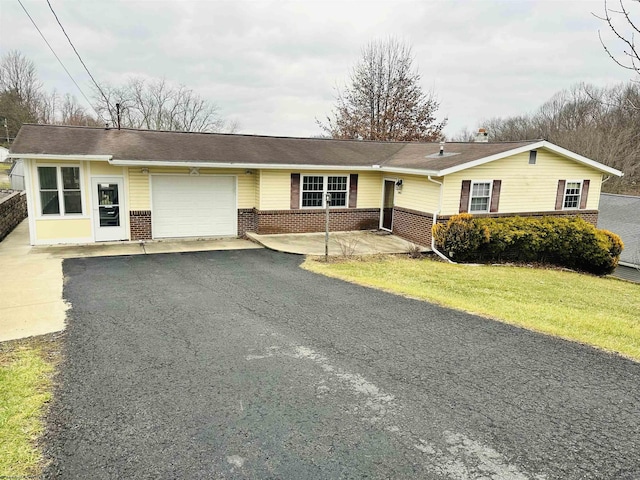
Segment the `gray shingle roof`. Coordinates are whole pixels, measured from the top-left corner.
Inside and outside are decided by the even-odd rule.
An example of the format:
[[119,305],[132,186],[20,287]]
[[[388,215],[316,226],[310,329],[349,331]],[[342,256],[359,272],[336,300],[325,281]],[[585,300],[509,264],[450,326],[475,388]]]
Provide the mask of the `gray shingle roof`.
[[15,154],[112,155],[114,160],[136,160],[152,162],[199,162],[222,163],[303,165],[369,167],[373,165],[381,165],[389,167],[431,170],[437,171],[531,144],[538,141],[489,143],[446,143],[446,152],[458,154],[438,157],[439,143],[382,142],[343,140],[201,133],[169,132],[144,130],[42,125],[27,124],[22,127],[10,150]]
[[640,197],[636,196],[619,195],[602,193],[600,198],[598,222],[598,228],[605,229],[617,234],[621,237],[625,247],[621,255],[620,260],[627,263],[640,265]]

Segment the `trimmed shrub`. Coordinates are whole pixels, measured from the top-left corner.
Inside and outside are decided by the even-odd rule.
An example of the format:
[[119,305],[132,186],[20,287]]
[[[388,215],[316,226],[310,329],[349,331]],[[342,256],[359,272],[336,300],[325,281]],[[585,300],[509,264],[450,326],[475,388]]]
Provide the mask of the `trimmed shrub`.
[[456,261],[502,262],[506,261],[525,262],[537,262],[553,264],[600,275],[609,274],[616,268],[623,245],[620,237],[606,230],[599,230],[591,224],[578,217],[552,217],[534,218],[530,217],[476,218],[469,214],[462,214],[451,217],[447,224],[438,224],[433,227],[433,234],[437,248]]

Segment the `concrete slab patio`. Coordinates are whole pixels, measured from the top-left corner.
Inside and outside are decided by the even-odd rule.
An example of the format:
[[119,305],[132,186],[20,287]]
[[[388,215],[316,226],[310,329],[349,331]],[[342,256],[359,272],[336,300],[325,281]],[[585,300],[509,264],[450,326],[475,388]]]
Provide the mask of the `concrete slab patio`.
[[[418,246],[397,236],[385,232],[373,231],[355,231],[351,232],[331,232],[329,236],[329,255],[335,256],[342,255],[360,255],[406,253],[418,248],[422,251],[429,250],[423,246]],[[256,242],[272,250],[288,253],[307,255],[325,255],[325,233],[284,234],[261,235],[247,231],[247,237]]]

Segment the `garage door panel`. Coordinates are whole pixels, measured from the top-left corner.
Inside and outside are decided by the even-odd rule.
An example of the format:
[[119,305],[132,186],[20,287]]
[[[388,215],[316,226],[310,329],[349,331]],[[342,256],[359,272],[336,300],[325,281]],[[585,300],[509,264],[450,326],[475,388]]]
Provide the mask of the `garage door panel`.
[[237,218],[236,181],[235,177],[225,176],[152,176],[152,206],[153,238],[172,237],[211,236],[237,235]]

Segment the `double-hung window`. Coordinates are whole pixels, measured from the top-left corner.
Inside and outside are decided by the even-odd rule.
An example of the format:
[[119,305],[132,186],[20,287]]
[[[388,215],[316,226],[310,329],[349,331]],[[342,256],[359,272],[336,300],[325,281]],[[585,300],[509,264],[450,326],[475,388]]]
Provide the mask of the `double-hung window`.
[[491,182],[472,182],[469,208],[469,212],[477,212],[475,213],[489,212],[491,193]]
[[302,175],[302,187],[301,204],[302,208],[321,208],[325,207],[325,197],[327,193],[331,194],[330,207],[346,207],[348,204],[347,194],[348,190],[348,176],[334,176],[328,175],[324,176],[316,175]]
[[564,209],[575,209],[579,208],[580,203],[580,199],[582,187],[582,182],[578,181],[567,181],[565,187],[563,206]]
[[76,166],[38,166],[38,171],[40,202],[40,213],[43,215],[59,215],[82,214],[81,186],[80,177],[80,169]]

